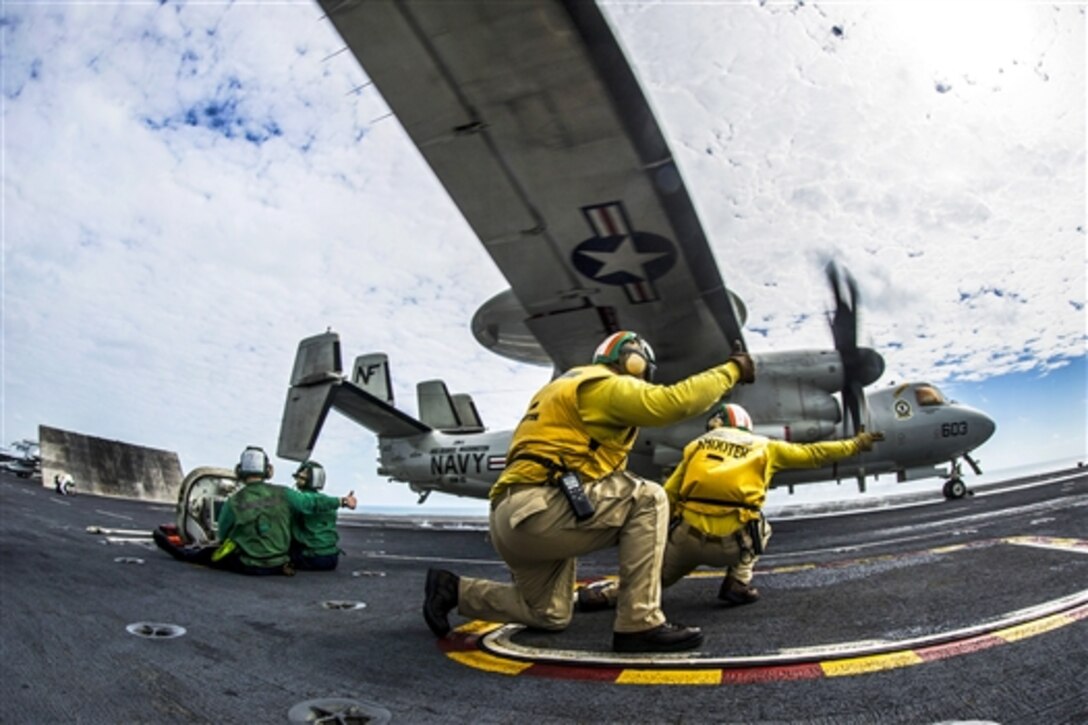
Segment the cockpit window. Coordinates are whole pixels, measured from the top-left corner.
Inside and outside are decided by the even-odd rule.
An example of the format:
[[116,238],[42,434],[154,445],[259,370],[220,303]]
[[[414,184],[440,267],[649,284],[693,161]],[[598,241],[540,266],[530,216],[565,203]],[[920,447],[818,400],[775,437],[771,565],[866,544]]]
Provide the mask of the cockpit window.
[[916,400],[920,407],[944,405],[947,402],[941,392],[935,387],[931,385],[918,385],[915,390]]

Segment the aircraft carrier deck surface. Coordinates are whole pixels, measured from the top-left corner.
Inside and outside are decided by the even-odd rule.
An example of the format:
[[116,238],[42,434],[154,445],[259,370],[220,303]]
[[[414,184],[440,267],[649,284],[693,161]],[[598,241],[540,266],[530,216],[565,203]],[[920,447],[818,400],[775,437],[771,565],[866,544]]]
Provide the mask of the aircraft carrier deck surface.
[[[85,495],[62,497],[37,483],[0,475],[0,723],[164,723],[399,722],[681,722],[930,723],[958,721],[1013,723],[1084,723],[1088,714],[1088,470],[1076,469],[994,485],[968,498],[837,515],[773,518],[774,535],[756,573],[763,600],[746,608],[724,609],[715,598],[720,575],[702,570],[665,591],[664,608],[671,620],[703,626],[707,641],[699,652],[648,657],[610,652],[610,612],[577,614],[568,631],[550,634],[452,617],[456,632],[438,642],[420,617],[425,571],[431,565],[474,576],[505,578],[505,568],[487,541],[484,522],[427,517],[425,505],[414,519],[353,518],[341,524],[343,557],[338,571],[268,578],[246,577],[180,563],[152,546],[145,534],[174,517],[171,506]],[[582,579],[615,574],[615,552],[609,550],[581,560]]]

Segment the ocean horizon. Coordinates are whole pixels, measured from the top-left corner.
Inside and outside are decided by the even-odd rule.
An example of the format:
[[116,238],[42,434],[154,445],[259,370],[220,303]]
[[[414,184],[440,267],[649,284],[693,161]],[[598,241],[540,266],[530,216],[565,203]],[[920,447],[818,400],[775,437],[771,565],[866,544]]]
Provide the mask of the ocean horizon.
[[[765,510],[773,516],[797,507],[838,502],[875,502],[902,496],[932,492],[939,495],[944,481],[937,477],[900,483],[892,476],[886,474],[878,478],[868,479],[865,493],[859,493],[855,479],[846,478],[839,482],[834,481],[797,485],[792,495],[786,487],[772,489],[768,495]],[[361,505],[354,513],[340,515],[347,517],[364,517],[417,518],[450,517],[466,519],[488,519],[488,501],[476,499],[460,499],[437,493],[444,499],[454,499],[450,502],[431,501],[412,506]],[[968,470],[964,470],[964,479],[969,488],[1071,468],[1085,464],[1083,459],[1072,457],[1004,468],[977,476]]]

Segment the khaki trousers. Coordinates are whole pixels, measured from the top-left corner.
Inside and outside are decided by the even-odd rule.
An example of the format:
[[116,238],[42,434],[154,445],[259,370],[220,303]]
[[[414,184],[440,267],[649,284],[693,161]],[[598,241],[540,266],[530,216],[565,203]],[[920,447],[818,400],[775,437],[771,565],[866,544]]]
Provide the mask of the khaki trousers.
[[[735,533],[722,537],[709,537],[682,520],[671,530],[663,557],[662,574],[662,585],[667,588],[701,566],[723,567],[727,576],[731,575],[742,583],[749,584],[753,577],[755,564],[759,558],[751,554],[751,541],[746,532],[741,534],[745,545],[742,550]],[[607,580],[596,589],[612,604],[616,604],[618,593],[615,581]],[[771,535],[771,526],[764,518],[760,523],[764,550]]]
[[509,567],[514,583],[460,577],[458,612],[464,616],[495,622],[514,622],[546,630],[563,630],[572,619],[577,556],[613,546],[619,546],[619,586],[614,626],[615,632],[636,632],[652,628],[666,622],[660,607],[662,558],[667,534],[667,498],[661,486],[625,472],[619,472],[585,485],[586,494],[596,510],[593,517],[583,522],[577,522],[561,489],[548,485],[515,485],[494,505],[490,517],[490,531],[493,545]]
[[[663,586],[668,587],[701,565],[726,568],[726,576],[731,575],[741,583],[748,584],[752,580],[754,567],[758,557],[752,555],[751,539],[745,531],[721,537],[708,537],[685,521],[681,522],[671,531],[665,553],[662,572]],[[761,522],[762,543],[765,550],[771,534],[771,526],[764,518]],[[744,547],[738,541],[738,535],[743,539]]]

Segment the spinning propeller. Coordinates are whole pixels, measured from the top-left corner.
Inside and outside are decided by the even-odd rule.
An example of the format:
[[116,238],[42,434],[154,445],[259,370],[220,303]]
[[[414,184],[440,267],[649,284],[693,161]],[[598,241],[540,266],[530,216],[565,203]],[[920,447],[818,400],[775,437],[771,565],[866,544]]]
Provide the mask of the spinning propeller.
[[865,403],[864,387],[876,381],[884,372],[884,361],[881,355],[871,348],[858,347],[857,340],[859,294],[855,280],[847,271],[833,261],[828,263],[826,271],[835,299],[835,308],[830,320],[835,347],[843,363],[843,382],[842,393],[844,416],[850,419],[853,428],[847,434],[854,435],[865,429],[861,410]]

